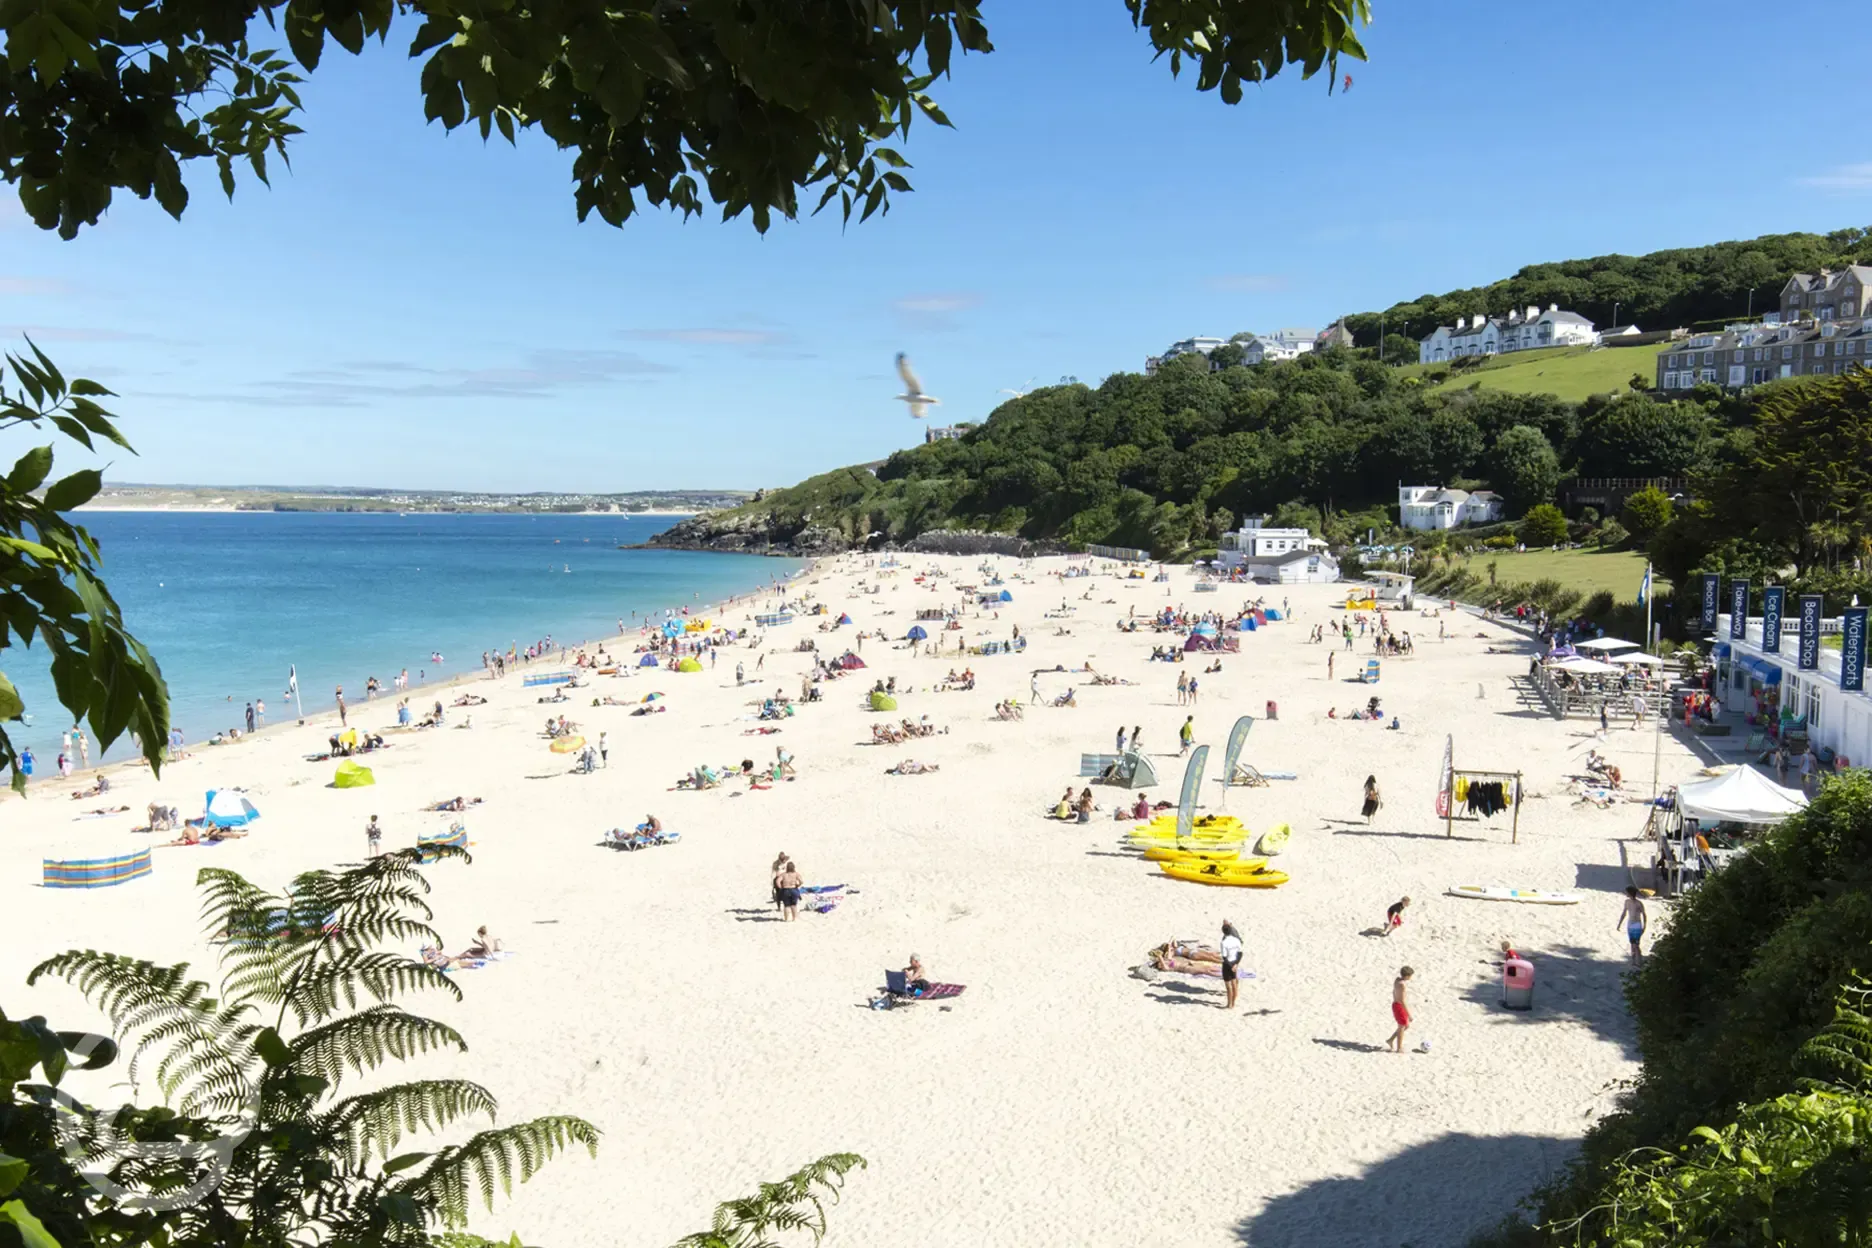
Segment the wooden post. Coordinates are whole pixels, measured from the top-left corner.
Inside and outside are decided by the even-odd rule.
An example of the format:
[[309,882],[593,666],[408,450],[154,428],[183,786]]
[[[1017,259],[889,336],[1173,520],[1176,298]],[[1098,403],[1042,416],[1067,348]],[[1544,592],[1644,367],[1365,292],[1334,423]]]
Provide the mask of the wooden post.
[[1514,776],[1515,784],[1511,838],[1511,844],[1518,844],[1518,818],[1522,795],[1521,772],[1517,771]]
[[1449,792],[1446,807],[1446,839],[1453,839],[1453,814],[1456,802],[1455,783],[1458,772],[1454,767],[1452,758],[1451,768],[1449,776]]

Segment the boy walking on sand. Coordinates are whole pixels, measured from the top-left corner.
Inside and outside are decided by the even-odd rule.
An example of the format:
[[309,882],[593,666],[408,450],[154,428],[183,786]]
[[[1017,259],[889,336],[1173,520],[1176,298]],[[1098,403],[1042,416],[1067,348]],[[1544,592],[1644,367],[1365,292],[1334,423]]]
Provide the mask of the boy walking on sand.
[[1404,912],[1412,902],[1410,896],[1405,896],[1387,908],[1385,925],[1382,932],[1387,937],[1402,926]]
[[1411,966],[1403,966],[1394,982],[1393,990],[1392,1013],[1397,1026],[1392,1035],[1386,1042],[1387,1049],[1401,1054],[1404,1050],[1405,1038],[1412,1019],[1408,1006],[1407,995],[1408,984],[1415,972]]
[[381,850],[382,829],[378,821],[378,815],[372,814],[366,827],[367,843],[367,855],[374,858],[380,854]]
[[1180,748],[1179,755],[1187,754],[1193,746],[1193,716],[1188,716],[1179,731]]
[[1642,963],[1641,941],[1648,926],[1648,917],[1637,888],[1629,885],[1625,890],[1626,897],[1619,921],[1625,929],[1629,943],[1629,958],[1633,964]]

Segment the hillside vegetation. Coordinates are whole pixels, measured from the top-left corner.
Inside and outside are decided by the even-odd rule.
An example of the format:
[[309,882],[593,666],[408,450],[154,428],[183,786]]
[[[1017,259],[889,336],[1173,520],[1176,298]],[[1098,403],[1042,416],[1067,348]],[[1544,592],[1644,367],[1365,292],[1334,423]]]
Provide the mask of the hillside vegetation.
[[1455,369],[1447,362],[1430,365],[1410,365],[1401,371],[1407,376],[1417,375],[1433,390],[1480,388],[1527,394],[1548,394],[1577,403],[1595,394],[1615,393],[1629,388],[1633,374],[1643,377],[1647,386],[1654,384],[1656,360],[1662,345],[1631,348],[1559,347],[1485,357],[1475,368]]
[[1481,287],[1456,290],[1397,303],[1384,311],[1354,314],[1343,320],[1359,347],[1377,346],[1381,330],[1424,338],[1437,324],[1452,324],[1458,316],[1503,315],[1514,309],[1552,304],[1579,313],[1604,328],[1616,323],[1634,323],[1648,331],[1690,326],[1699,322],[1741,318],[1752,305],[1755,312],[1777,309],[1780,289],[1792,274],[1855,263],[1872,264],[1872,233],[1856,226],[1824,234],[1791,233],[1659,251],[1640,256],[1615,255],[1530,265],[1508,278]]
[[1563,473],[1678,476],[1700,463],[1720,430],[1711,405],[1700,401],[1661,402],[1627,390],[1574,403],[1551,396],[1481,389],[1435,391],[1413,377],[1352,352],[1333,350],[1281,364],[1210,369],[1200,356],[1180,357],[1153,376],[1116,373],[1095,388],[1077,384],[1040,389],[1004,404],[967,436],[898,452],[875,470],[845,467],[685,528],[681,539],[708,543],[708,533],[756,532],[772,543],[824,549],[876,540],[906,541],[933,530],[978,529],[1046,539],[1147,548],[1162,558],[1203,550],[1246,515],[1265,514],[1338,538],[1393,522],[1399,483],[1487,486],[1505,496],[1511,516],[1550,499]]

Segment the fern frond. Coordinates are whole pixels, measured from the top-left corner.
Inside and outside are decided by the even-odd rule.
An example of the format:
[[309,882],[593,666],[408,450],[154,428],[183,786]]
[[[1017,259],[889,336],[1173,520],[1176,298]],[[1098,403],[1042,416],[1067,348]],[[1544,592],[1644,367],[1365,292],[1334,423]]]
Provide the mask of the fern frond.
[[320,1023],[337,1015],[341,1009],[356,1009],[361,994],[383,1003],[422,989],[439,989],[460,1000],[463,992],[451,977],[419,960],[396,953],[343,950],[331,951],[329,959],[312,963],[292,982],[285,1005],[301,1025],[311,1022]]
[[472,1115],[483,1115],[492,1123],[498,1107],[494,1096],[480,1085],[468,1081],[447,1079],[416,1081],[387,1087],[341,1101],[319,1117],[319,1130],[334,1139],[340,1139],[360,1166],[373,1158],[387,1161],[405,1136],[419,1132],[435,1132]]
[[459,1228],[468,1217],[470,1188],[477,1188],[490,1209],[498,1190],[510,1193],[516,1168],[521,1182],[525,1182],[555,1155],[576,1143],[583,1144],[594,1157],[600,1132],[592,1124],[573,1116],[553,1116],[481,1132],[460,1146],[450,1146],[439,1151],[419,1175],[403,1183],[392,1183],[392,1189],[434,1209],[448,1228]]
[[44,960],[28,976],[29,985],[46,975],[68,982],[111,1019],[114,1031],[127,1042],[129,1077],[137,1079],[145,1052],[159,1046],[166,1050],[155,1075],[166,1096],[172,1096],[190,1080],[206,1080],[210,1091],[223,1093],[242,1087],[247,1075],[238,1051],[230,1051],[227,1041],[247,1011],[241,1004],[222,1008],[202,981],[188,978],[188,963],[168,967],[95,950],[72,951]]
[[1836,992],[1834,1019],[1800,1049],[1797,1060],[1799,1068],[1808,1075],[1799,1082],[1807,1086],[1833,1087],[1862,1092],[1872,1089],[1872,983],[1856,974]]
[[380,1004],[301,1033],[289,1044],[296,1072],[314,1074],[336,1085],[348,1069],[361,1074],[390,1060],[406,1060],[419,1054],[451,1046],[466,1052],[467,1042],[455,1029],[439,1022],[406,1013],[394,1005]]
[[674,1248],[778,1248],[778,1243],[768,1237],[770,1230],[790,1234],[803,1231],[811,1235],[814,1244],[821,1242],[826,1230],[824,1200],[837,1201],[846,1173],[869,1164],[857,1154],[831,1154],[811,1163],[781,1181],[762,1184],[756,1196],[724,1202],[715,1208],[710,1229],[681,1239]]

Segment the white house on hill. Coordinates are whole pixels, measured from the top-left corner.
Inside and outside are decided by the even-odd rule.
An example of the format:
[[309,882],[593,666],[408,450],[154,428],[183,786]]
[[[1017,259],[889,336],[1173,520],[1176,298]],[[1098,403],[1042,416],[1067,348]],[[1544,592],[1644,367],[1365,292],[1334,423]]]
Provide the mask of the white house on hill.
[[1544,313],[1536,306],[1513,310],[1505,317],[1459,317],[1454,326],[1440,326],[1429,336],[1420,341],[1420,363],[1428,364],[1466,356],[1488,356],[1508,352],[1554,346],[1597,345],[1600,340],[1591,322],[1576,313],[1560,310],[1552,303]]
[[1325,583],[1339,580],[1339,566],[1336,559],[1326,551],[1326,543],[1303,528],[1264,528],[1264,518],[1247,518],[1238,531],[1222,535],[1216,563],[1231,574],[1240,571],[1258,581],[1273,583]]
[[1488,490],[1472,492],[1435,486],[1399,486],[1400,525],[1407,529],[1426,531],[1452,529],[1463,525],[1488,523],[1503,519],[1504,504],[1499,496]]

